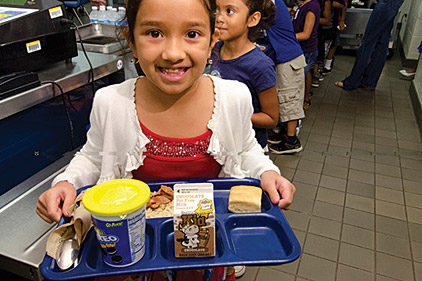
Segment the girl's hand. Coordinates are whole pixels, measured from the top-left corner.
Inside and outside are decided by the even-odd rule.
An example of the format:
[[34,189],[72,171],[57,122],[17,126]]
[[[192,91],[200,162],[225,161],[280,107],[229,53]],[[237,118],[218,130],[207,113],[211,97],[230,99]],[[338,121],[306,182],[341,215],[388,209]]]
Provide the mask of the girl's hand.
[[339,21],[338,29],[341,31],[343,31],[346,27],[345,22],[342,20]]
[[76,191],[73,185],[66,181],[61,181],[43,193],[38,199],[36,212],[42,219],[48,223],[59,222],[62,214],[68,216],[67,210],[71,205],[74,201],[76,197]]
[[288,180],[280,175],[275,171],[265,171],[261,176],[261,185],[262,189],[268,193],[273,204],[277,204],[282,209],[288,210],[293,200],[294,194],[296,190],[295,186]]

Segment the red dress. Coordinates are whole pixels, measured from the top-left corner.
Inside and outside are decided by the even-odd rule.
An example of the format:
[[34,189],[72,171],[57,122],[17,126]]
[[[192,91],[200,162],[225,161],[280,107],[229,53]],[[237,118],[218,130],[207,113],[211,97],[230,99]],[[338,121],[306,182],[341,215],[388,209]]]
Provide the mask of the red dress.
[[132,172],[133,178],[144,181],[181,179],[194,178],[212,178],[217,177],[221,169],[221,165],[207,152],[212,133],[211,129],[199,136],[190,138],[169,138],[158,135],[148,129],[140,122],[141,127],[143,132],[150,141],[146,146],[146,151],[144,152],[145,158],[142,165],[136,170]]

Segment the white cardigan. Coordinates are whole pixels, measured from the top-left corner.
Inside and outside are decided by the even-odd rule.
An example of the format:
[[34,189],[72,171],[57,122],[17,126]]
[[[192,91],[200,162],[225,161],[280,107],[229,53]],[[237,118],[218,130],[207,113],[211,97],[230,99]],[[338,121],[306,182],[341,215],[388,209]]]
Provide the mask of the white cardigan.
[[[145,146],[149,141],[142,131],[136,114],[134,92],[136,77],[120,84],[108,86],[97,91],[93,103],[90,119],[91,126],[87,135],[87,142],[75,156],[65,170],[55,178],[52,184],[65,180],[71,183],[77,188],[119,178],[132,178],[131,171],[136,170],[143,163]],[[222,167],[219,177],[251,177],[259,179],[262,173],[269,170],[279,171],[256,141],[252,127],[251,118],[253,111],[251,95],[246,85],[236,81],[220,79],[209,75],[213,81],[215,93],[215,103],[212,117],[208,123],[208,128],[213,132],[209,146],[208,151]]]

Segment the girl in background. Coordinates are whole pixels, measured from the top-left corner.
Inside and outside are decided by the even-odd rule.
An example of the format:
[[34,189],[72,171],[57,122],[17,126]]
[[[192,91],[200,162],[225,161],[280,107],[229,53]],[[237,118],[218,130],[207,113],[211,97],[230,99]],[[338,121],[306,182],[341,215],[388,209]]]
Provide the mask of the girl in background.
[[318,0],[307,0],[303,1],[299,1],[300,5],[293,19],[293,25],[296,37],[300,44],[304,53],[307,65],[305,68],[305,88],[304,109],[308,109],[310,105],[312,77],[311,70],[317,59],[318,53],[318,29],[320,13],[320,6]]
[[259,33],[260,29],[265,29],[271,26],[274,20],[275,14],[275,4],[270,0],[217,0],[217,7],[216,27],[220,34],[220,42],[217,43],[211,54],[212,65],[211,66],[211,74],[226,79],[237,80],[247,85],[252,96],[252,101],[254,112],[252,116],[252,122],[258,142],[264,148],[267,144],[267,129],[274,128],[277,124],[279,115],[278,108],[278,100],[276,90],[276,76],[275,67],[273,61],[260,50],[254,43]]

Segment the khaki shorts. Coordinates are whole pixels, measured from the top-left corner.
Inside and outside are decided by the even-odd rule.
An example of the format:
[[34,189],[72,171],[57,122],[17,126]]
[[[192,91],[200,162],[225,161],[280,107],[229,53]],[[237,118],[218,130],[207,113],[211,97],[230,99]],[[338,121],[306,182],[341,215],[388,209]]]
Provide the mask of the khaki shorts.
[[300,119],[305,117],[303,106],[305,87],[305,80],[304,69],[306,65],[305,57],[302,55],[292,60],[278,65],[276,66],[277,79],[277,85],[276,85],[279,103],[279,121],[284,122]]

